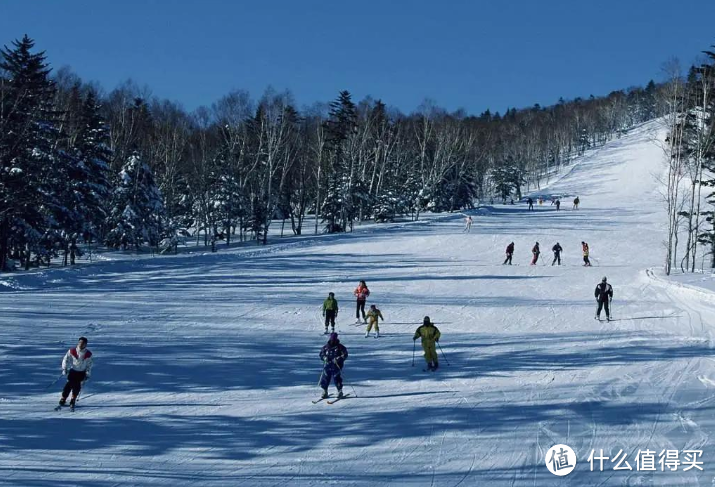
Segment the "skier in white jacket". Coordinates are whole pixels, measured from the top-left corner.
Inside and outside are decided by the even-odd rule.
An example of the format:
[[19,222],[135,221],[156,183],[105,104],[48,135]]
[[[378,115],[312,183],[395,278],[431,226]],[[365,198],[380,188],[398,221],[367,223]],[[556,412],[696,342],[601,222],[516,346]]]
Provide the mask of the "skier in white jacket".
[[64,388],[62,394],[59,404],[61,406],[65,405],[68,396],[72,391],[72,396],[70,402],[70,406],[74,406],[76,399],[80,392],[82,385],[90,378],[93,360],[92,359],[92,352],[87,347],[88,339],[80,336],[77,347],[68,350],[62,361],[62,374],[67,376],[67,383]]

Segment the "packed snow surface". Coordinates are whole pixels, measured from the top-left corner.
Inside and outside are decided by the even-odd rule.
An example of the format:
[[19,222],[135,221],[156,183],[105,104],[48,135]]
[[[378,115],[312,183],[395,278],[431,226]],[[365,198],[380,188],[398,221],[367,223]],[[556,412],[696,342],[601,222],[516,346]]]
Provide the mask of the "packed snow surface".
[[[663,134],[648,123],[584,157],[551,186],[531,194],[562,196],[561,212],[547,202],[530,213],[524,204],[488,206],[473,212],[472,233],[463,233],[465,215],[456,213],[411,224],[374,225],[346,235],[301,238],[257,249],[101,262],[76,268],[0,277],[0,484],[15,486],[341,485],[348,486],[421,485],[447,486],[578,485],[712,485],[715,468],[715,371],[713,357],[714,302],[711,293],[686,290],[657,275],[663,261],[664,212],[655,177],[663,172],[662,152],[652,139]],[[345,392],[358,395],[331,405],[318,403],[319,351],[325,340],[319,306],[331,290],[341,305],[337,329],[350,354],[345,367]],[[63,381],[56,382],[62,356],[81,334],[88,337],[96,365],[75,413],[54,411]],[[365,327],[355,325],[352,291],[360,279],[366,280],[372,293],[367,304],[377,304],[385,316],[381,338],[364,338]],[[413,366],[413,332],[427,314],[442,331],[440,370],[425,373],[419,345]],[[703,470],[661,472],[658,454],[665,450],[702,450]],[[575,450],[579,463],[568,477],[555,477],[544,466],[547,449],[562,442]],[[595,321],[594,288],[604,275],[614,287],[613,322]],[[608,459],[602,472],[591,472],[587,458],[593,449],[612,459],[622,449],[632,470],[616,470]],[[656,471],[636,471],[636,453],[655,450]],[[551,266],[551,248],[558,241],[564,249],[562,266]],[[582,267],[581,240],[589,242],[593,267]],[[515,241],[514,266],[502,266],[505,246]],[[531,248],[537,240],[543,252],[538,266],[530,266]],[[582,208],[570,209],[577,194]]]

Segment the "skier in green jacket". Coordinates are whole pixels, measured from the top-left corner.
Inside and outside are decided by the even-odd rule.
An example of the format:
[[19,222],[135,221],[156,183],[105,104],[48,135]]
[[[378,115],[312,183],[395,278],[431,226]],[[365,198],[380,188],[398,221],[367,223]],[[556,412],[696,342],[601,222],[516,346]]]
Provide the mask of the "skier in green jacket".
[[324,301],[322,314],[325,319],[325,329],[324,333],[328,335],[328,325],[330,324],[332,328],[332,332],[335,332],[335,322],[338,314],[339,308],[338,303],[333,292],[330,292],[328,298]]

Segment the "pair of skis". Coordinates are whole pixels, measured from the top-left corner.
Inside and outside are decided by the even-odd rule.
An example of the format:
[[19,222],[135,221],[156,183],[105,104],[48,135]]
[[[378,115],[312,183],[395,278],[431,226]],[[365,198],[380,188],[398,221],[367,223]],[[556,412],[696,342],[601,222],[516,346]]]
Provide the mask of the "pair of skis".
[[[70,412],[75,412],[75,405],[70,404],[69,407]],[[61,405],[59,405],[54,408],[54,411],[62,411],[60,410],[64,407]]]
[[333,400],[327,400],[329,398],[320,398],[311,402],[314,404],[316,404],[325,400],[330,405],[335,403],[341,400],[346,398],[351,397],[351,394],[346,394],[341,397],[338,397]]

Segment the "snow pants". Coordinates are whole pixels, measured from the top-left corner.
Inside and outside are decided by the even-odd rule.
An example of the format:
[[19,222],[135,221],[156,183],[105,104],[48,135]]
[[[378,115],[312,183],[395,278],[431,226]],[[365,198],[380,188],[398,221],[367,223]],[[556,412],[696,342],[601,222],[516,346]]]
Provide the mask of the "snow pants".
[[86,372],[82,371],[78,371],[71,369],[69,372],[66,385],[64,387],[62,394],[62,398],[66,400],[70,393],[70,390],[72,393],[72,400],[76,399],[80,392],[82,386],[82,382],[86,376]]
[[584,255],[583,259],[584,261],[584,265],[587,266],[591,266],[591,264],[588,255]]
[[323,371],[320,382],[320,387],[327,390],[332,378],[338,391],[342,391],[343,383],[340,368],[334,364],[330,363],[325,365]]
[[535,253],[533,254],[533,258],[531,264],[532,265],[536,265],[537,262],[539,258],[540,253]]
[[367,332],[368,333],[370,332],[374,324],[375,331],[379,333],[379,330],[378,317],[376,317],[370,316],[368,321]]
[[366,300],[362,300],[358,299],[357,301],[356,310],[356,319],[360,319],[360,312],[362,312],[362,318],[365,322],[366,318],[365,308]]
[[438,358],[436,348],[436,342],[433,341],[429,342],[422,342],[422,346],[424,351],[424,356],[427,363],[438,363]]
[[511,253],[507,253],[506,256],[506,258],[503,264],[507,264],[512,265],[512,258],[513,254]]
[[598,305],[596,314],[600,317],[601,312],[605,307],[606,317],[610,317],[609,301],[607,297],[605,300],[598,299]]
[[335,326],[336,312],[335,310],[326,310],[325,313],[325,328],[327,329],[329,324],[332,324],[331,325],[334,330]]
[[554,255],[554,259],[552,263],[552,266],[558,262],[558,265],[561,265],[561,261],[560,254],[555,252]]

